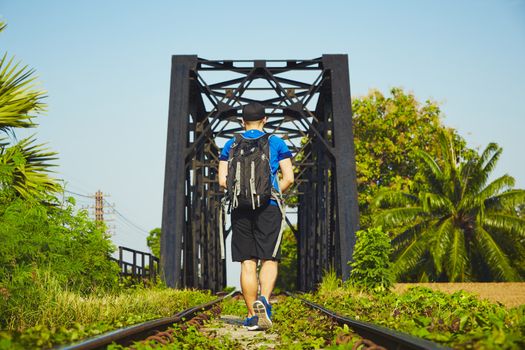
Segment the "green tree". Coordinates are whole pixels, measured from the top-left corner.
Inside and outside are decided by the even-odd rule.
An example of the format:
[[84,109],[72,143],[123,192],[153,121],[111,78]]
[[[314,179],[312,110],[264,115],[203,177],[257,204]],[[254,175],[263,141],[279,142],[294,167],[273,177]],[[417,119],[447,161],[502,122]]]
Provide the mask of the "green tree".
[[[49,194],[57,192],[60,188],[59,184],[49,176],[50,169],[53,165],[49,162],[56,159],[56,153],[48,150],[43,144],[36,144],[34,137],[26,138],[14,143],[14,128],[31,128],[37,126],[33,121],[37,114],[44,112],[46,105],[42,102],[45,92],[36,88],[34,71],[25,66],[13,62],[13,58],[8,58],[6,52],[0,60],[0,188],[13,188],[13,195],[25,198],[36,197],[43,199]],[[0,22],[0,33],[6,26],[4,22]]]
[[160,246],[161,232],[161,228],[155,228],[150,231],[148,236],[147,239],[147,245],[154,256],[159,257],[160,257]]
[[[521,279],[515,264],[509,257],[520,255],[523,250],[523,239],[525,235],[525,219],[518,217],[517,208],[525,203],[525,190],[513,189],[514,179],[508,175],[504,175],[491,182],[487,181],[502,152],[501,148],[491,142],[479,156],[465,158],[458,155],[451,133],[443,131],[439,133],[438,157],[433,157],[430,153],[422,151],[416,152],[424,165],[420,172],[425,185],[423,190],[411,192],[398,189],[388,189],[380,191],[374,198],[374,205],[381,209],[375,214],[375,223],[386,228],[401,227],[401,233],[393,239],[394,259],[393,271],[396,277],[411,280],[452,281],[485,281],[490,280],[517,281]],[[518,261],[523,261],[522,255]]]
[[[445,128],[441,122],[441,112],[437,103],[428,100],[424,103],[419,102],[413,94],[407,93],[399,88],[392,88],[388,97],[376,90],[372,90],[367,96],[354,98],[352,103],[354,139],[357,169],[358,195],[362,229],[371,225],[371,212],[369,204],[379,189],[384,188],[413,191],[419,187],[424,182],[420,173],[421,165],[421,159],[417,156],[417,152],[424,151],[434,156],[438,153],[435,146],[437,133]],[[458,149],[466,150],[466,142],[458,135],[454,135],[454,142]]]

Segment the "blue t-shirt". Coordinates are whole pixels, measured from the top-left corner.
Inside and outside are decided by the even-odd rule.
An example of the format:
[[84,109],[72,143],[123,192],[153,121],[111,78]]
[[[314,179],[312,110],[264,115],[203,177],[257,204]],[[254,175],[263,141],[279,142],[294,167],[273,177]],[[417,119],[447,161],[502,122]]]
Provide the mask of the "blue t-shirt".
[[[279,161],[287,158],[291,158],[292,154],[284,141],[277,136],[274,135],[269,138],[269,150],[271,174],[271,178],[272,184],[277,191],[279,192],[277,172],[279,169]],[[229,158],[229,154],[231,146],[235,140],[235,137],[227,141],[219,156],[219,160],[227,161]],[[243,136],[244,138],[251,139],[258,138],[264,135],[264,132],[256,129],[244,131]],[[274,200],[270,200],[270,204],[277,205],[277,204]]]

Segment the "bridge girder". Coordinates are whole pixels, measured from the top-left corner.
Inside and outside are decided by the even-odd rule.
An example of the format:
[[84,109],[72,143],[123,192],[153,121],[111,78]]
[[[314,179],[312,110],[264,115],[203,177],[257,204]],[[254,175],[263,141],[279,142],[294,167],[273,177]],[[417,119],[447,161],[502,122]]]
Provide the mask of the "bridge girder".
[[[297,228],[293,228],[298,244],[298,288],[305,291],[314,289],[325,271],[332,267],[345,280],[349,277],[350,267],[347,262],[351,260],[359,218],[357,199],[356,171],[347,55],[327,55],[311,60],[206,60],[193,55],[173,55],[172,62],[161,242],[161,273],[167,285],[174,288],[192,287],[220,291],[226,286],[226,264],[220,257],[219,224],[226,222],[225,218],[219,220],[219,206],[221,194],[217,179],[218,155],[223,144],[237,132],[241,131],[240,117],[243,104],[256,101],[264,105],[268,119],[265,129],[282,137],[291,149],[296,173],[296,182],[286,197],[296,197],[295,211]],[[224,227],[226,236],[231,232],[231,227]]]

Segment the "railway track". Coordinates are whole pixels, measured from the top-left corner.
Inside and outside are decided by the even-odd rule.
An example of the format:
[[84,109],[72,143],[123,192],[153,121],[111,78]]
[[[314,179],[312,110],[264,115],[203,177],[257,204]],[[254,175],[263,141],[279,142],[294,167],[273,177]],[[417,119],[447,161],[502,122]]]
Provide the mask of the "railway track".
[[234,291],[212,301],[186,309],[172,316],[153,320],[127,327],[108,332],[99,336],[86,339],[76,343],[55,348],[62,350],[81,350],[102,349],[113,343],[116,343],[125,346],[129,346],[135,341],[141,340],[151,336],[155,336],[157,333],[162,332],[169,328],[171,325],[193,319],[196,315],[210,309],[225,299],[241,293],[238,291]]
[[290,292],[285,292],[286,295],[300,300],[311,308],[318,311],[334,320],[341,325],[347,325],[364,338],[361,342],[367,349],[378,349],[382,348],[390,350],[443,350],[448,348],[421,338],[414,337],[414,336],[387,328],[354,319],[340,315],[335,312]]
[[[280,348],[276,332],[252,332],[244,330],[240,325],[243,317],[235,316],[221,315],[220,303],[229,298],[240,296],[240,291],[234,291],[210,302],[196,306],[180,312],[170,317],[157,319],[113,331],[69,345],[56,348],[63,350],[80,350],[103,349],[113,343],[125,346],[132,346],[134,342],[145,340],[154,340],[160,345],[169,343],[182,328],[176,330],[170,327],[177,323],[183,328],[193,324],[202,328],[201,332],[212,337],[220,337],[226,334],[231,338],[245,338],[240,342],[236,343],[235,348],[255,349],[264,344],[268,348]],[[326,320],[339,325],[346,325],[363,339],[354,344],[354,349],[385,350],[399,350],[403,349],[414,350],[420,350],[449,349],[438,344],[390,329],[340,315],[317,304],[303,298],[299,295],[285,291],[286,298],[294,299],[305,305],[309,309],[324,316]],[[203,326],[209,319],[214,319],[215,329]],[[204,312],[212,312],[212,317]]]

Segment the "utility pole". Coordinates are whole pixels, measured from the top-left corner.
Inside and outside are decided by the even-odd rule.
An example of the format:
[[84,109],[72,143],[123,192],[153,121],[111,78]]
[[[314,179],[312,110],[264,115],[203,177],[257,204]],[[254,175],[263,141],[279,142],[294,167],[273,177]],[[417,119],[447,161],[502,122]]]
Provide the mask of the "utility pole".
[[104,223],[104,199],[103,194],[99,189],[95,194],[95,221],[97,222]]
[[89,208],[94,210],[94,218],[96,223],[105,224],[107,229],[107,233],[111,234],[113,229],[115,228],[114,225],[108,225],[108,221],[113,221],[113,219],[108,219],[107,216],[113,214],[114,214],[114,204],[110,204],[104,199],[105,195],[107,197],[108,195],[103,193],[100,189],[91,197],[95,199],[95,205]]

